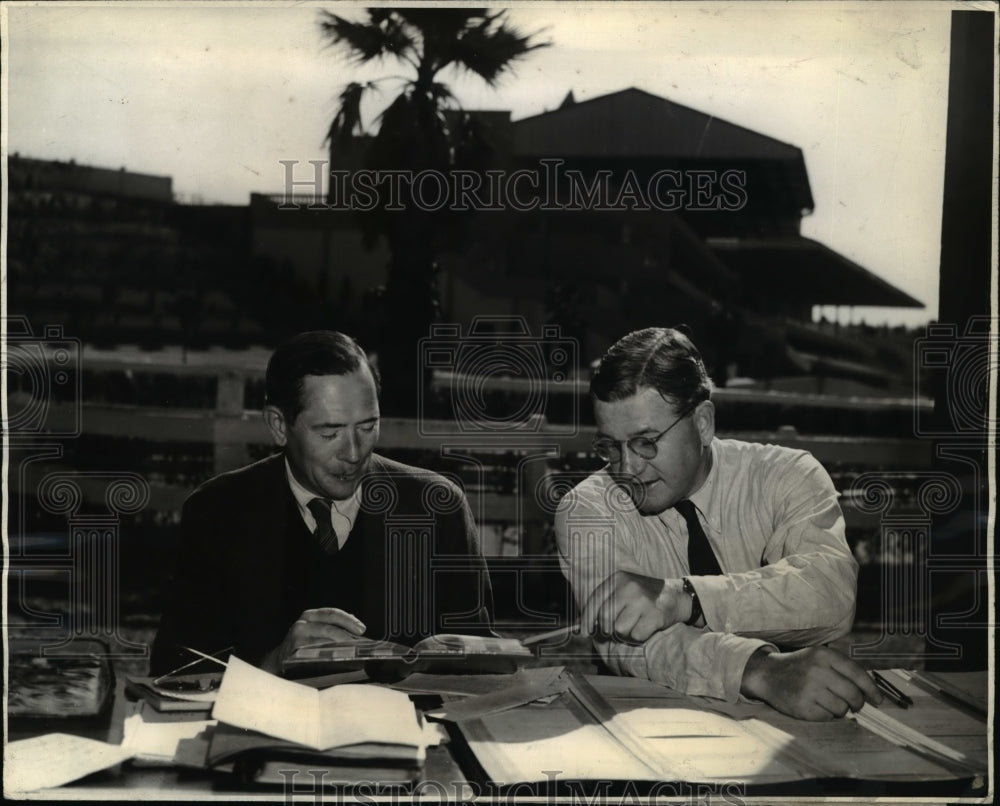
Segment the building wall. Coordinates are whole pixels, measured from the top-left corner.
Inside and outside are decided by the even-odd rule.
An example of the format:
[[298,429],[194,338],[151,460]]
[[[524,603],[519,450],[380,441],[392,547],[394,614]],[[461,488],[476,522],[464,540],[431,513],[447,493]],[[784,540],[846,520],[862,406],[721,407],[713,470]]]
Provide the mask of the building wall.
[[173,199],[171,178],[126,171],[124,167],[117,170],[81,165],[71,162],[64,162],[24,158],[14,154],[7,163],[11,184],[28,191],[48,190],[77,191],[84,193],[110,195],[170,203]]
[[363,243],[361,233],[350,214],[320,210],[280,210],[273,201],[261,196],[251,200],[250,248],[252,257],[264,257],[289,270],[292,280],[302,288],[324,297],[324,301],[333,302],[360,311],[366,291],[385,283],[389,252],[381,241],[368,250]]

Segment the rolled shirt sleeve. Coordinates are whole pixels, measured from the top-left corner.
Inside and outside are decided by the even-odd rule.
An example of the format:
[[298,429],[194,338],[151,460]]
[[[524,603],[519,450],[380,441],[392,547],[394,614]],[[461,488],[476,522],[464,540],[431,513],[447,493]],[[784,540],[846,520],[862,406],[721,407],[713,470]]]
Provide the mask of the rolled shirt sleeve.
[[737,700],[746,661],[761,646],[802,646],[824,643],[849,631],[854,613],[857,567],[844,538],[844,522],[831,479],[815,458],[805,452],[729,440],[713,441],[713,468],[705,485],[692,498],[700,512],[706,533],[725,573],[719,576],[688,576],[686,530],[680,515],[671,509],[658,516],[642,516],[605,471],[598,471],[565,496],[556,514],[555,527],[562,568],[571,585],[578,606],[582,608],[593,590],[618,569],[665,579],[689,577],[702,604],[707,626],[700,629],[679,624],[657,633],[639,647],[612,641],[595,641],[594,647],[613,672],[647,678],[690,694]]
[[[735,701],[738,697],[744,667],[751,654],[767,642],[681,625],[657,633],[639,647],[610,640],[594,640],[594,647],[609,669],[618,674],[646,678],[686,693]],[[616,520],[606,502],[613,499],[619,507],[623,502],[621,490],[612,484],[589,484],[585,483],[566,496],[556,514],[555,528],[563,573],[569,581],[578,607],[582,609],[592,591],[605,579],[618,569],[651,575],[650,570],[640,568],[635,554],[623,550],[615,535],[629,529],[628,524]]]
[[[768,505],[742,519],[753,537],[764,537],[760,567],[745,571],[729,570],[732,566],[722,565],[728,573],[721,576],[688,577],[698,594],[709,628],[724,632],[759,637],[782,645],[799,647],[826,643],[850,631],[855,613],[857,564],[846,542],[844,519],[833,483],[818,461],[808,453],[787,451],[777,454],[770,465],[759,466],[760,495],[769,499]],[[730,534],[712,533],[718,547],[731,538]],[[738,528],[739,523],[728,517],[729,525]],[[764,536],[769,525],[772,534]]]

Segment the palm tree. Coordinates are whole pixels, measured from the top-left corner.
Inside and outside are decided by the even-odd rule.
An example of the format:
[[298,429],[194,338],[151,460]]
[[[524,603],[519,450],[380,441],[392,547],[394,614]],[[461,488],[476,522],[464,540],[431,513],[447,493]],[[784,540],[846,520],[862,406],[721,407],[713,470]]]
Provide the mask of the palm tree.
[[[329,45],[345,47],[358,65],[393,57],[406,69],[402,90],[381,114],[379,128],[362,158],[363,167],[376,170],[447,171],[456,165],[483,161],[469,156],[469,152],[484,148],[481,132],[467,116],[450,116],[462,123],[452,132],[446,110],[459,108],[455,98],[438,76],[450,66],[476,74],[493,87],[520,57],[547,45],[517,31],[505,18],[506,13],[473,8],[372,8],[363,22],[353,22],[331,12],[321,12],[320,27]],[[412,414],[420,371],[417,340],[426,336],[439,308],[435,284],[437,240],[447,216],[447,208],[431,212],[414,203],[404,183],[400,210],[384,210],[389,190],[379,194],[380,207],[362,216],[362,229],[367,245],[384,236],[390,253],[386,287],[382,296],[386,327],[381,327],[377,346],[383,375],[385,407],[389,413]],[[326,137],[333,153],[347,153],[355,145],[355,135],[363,133],[360,108],[363,99],[376,85],[351,82],[344,89]]]

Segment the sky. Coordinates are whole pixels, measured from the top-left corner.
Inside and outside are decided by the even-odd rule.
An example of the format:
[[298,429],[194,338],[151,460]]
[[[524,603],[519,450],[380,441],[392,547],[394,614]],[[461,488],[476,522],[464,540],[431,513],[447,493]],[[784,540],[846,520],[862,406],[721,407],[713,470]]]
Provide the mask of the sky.
[[[571,89],[579,101],[634,86],[802,148],[816,207],[802,222],[802,233],[829,246],[925,303],[923,310],[861,308],[823,311],[844,321],[917,325],[936,318],[948,76],[950,4],[933,2],[745,2],[529,3],[510,6],[510,21],[552,44],[529,55],[492,89],[471,76],[442,75],[466,109],[510,109],[515,120],[556,108]],[[325,159],[324,135],[345,82],[402,74],[394,63],[358,68],[323,42],[318,24],[321,8],[359,17],[364,8],[346,3],[224,3],[4,3],[4,147],[8,153],[170,176],[179,201],[246,204],[251,192],[281,192],[285,160]],[[364,109],[368,127],[400,83],[391,79],[381,82],[382,94]]]

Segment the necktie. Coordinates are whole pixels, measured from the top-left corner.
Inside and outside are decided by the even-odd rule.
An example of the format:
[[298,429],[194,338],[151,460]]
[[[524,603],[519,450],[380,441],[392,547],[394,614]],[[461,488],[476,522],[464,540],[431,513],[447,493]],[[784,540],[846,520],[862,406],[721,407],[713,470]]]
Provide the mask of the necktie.
[[331,510],[331,501],[319,498],[312,498],[307,505],[317,524],[314,534],[321,548],[328,554],[335,554],[339,549],[337,535],[332,525]]
[[675,508],[686,521],[688,532],[688,547],[689,573],[694,576],[711,575],[721,575],[722,571],[706,535],[700,523],[695,506],[690,500],[684,500],[676,503]]

